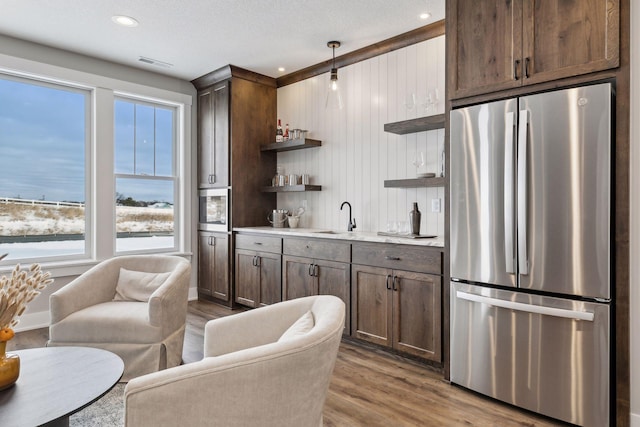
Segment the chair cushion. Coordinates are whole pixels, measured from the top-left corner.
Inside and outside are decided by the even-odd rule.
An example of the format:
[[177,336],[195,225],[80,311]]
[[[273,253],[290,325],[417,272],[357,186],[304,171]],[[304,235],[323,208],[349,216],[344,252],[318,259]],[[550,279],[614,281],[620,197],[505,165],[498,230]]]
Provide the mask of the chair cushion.
[[56,324],[51,325],[50,332],[51,340],[57,342],[75,342],[88,343],[92,342],[131,343],[151,343],[158,342],[163,339],[160,327],[155,327],[149,324],[148,311],[148,303],[119,301],[117,302],[107,302],[88,307],[71,314]]
[[302,316],[288,328],[278,340],[280,342],[287,341],[306,334],[314,327],[315,322],[311,311],[308,311]]
[[155,273],[139,271],[134,271],[120,268],[118,280],[116,287],[116,294],[113,301],[133,301],[148,302],[154,291],[165,282],[170,275],[170,272],[162,273]]

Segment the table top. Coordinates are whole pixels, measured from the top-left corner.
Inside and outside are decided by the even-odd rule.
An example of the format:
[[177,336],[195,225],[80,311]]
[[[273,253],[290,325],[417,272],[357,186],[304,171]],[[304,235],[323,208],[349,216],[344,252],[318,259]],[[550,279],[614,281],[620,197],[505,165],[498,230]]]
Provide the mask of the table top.
[[104,350],[85,347],[50,347],[7,352],[20,355],[20,375],[14,386],[0,392],[0,418],[2,425],[19,426],[35,426],[65,418],[89,405],[107,393],[122,378],[124,363],[119,356]]

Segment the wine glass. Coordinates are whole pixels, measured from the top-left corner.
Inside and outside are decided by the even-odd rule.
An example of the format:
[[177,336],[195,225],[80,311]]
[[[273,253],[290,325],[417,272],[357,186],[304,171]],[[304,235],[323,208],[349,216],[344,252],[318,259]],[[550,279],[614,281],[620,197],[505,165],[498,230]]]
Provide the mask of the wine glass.
[[425,153],[423,152],[418,152],[416,156],[415,160],[412,161],[412,163],[416,168],[416,174],[419,175],[419,169],[423,166],[425,165]]
[[410,94],[406,98],[404,105],[405,106],[407,110],[411,111],[412,110],[416,107],[417,103],[417,95],[414,93]]

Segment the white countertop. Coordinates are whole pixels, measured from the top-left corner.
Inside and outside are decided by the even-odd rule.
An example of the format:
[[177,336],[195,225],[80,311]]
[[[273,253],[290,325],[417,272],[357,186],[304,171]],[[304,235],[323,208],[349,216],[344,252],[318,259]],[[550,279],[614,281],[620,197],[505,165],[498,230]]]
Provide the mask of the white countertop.
[[233,228],[233,232],[246,232],[293,237],[307,237],[367,242],[386,243],[409,245],[421,246],[444,247],[444,236],[437,236],[433,238],[411,238],[388,236],[381,236],[374,232],[352,231],[354,232],[304,228],[277,228],[266,226],[261,227],[243,227]]

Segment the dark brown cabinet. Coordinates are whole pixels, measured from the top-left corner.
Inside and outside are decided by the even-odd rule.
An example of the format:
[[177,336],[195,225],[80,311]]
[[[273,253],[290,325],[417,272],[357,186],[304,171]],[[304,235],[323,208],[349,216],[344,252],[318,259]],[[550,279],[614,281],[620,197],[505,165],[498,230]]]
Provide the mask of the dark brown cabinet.
[[442,253],[440,249],[417,246],[359,243],[352,246],[352,273],[351,280],[352,298],[352,337],[367,341],[437,362],[441,362],[442,348],[441,340],[442,328],[441,314],[442,270]]
[[619,0],[596,0],[586,1],[564,0],[551,1],[541,0],[514,0],[510,1],[494,0],[452,0],[447,2],[447,36],[449,40],[448,56],[450,63],[448,74],[449,97],[453,99],[486,93],[614,68],[619,65]]
[[[197,133],[198,139],[198,188],[228,188],[227,223],[229,232],[235,227],[268,225],[265,213],[276,207],[276,195],[259,192],[261,188],[269,183],[276,167],[276,153],[261,152],[259,144],[275,136],[276,110],[276,86],[275,79],[233,66],[226,66],[191,81],[198,91]],[[226,256],[226,285],[229,289],[222,299],[219,292],[207,291],[209,284],[217,280],[210,276],[214,266],[199,265],[199,295],[231,306],[236,299],[233,294],[235,249],[231,241]],[[205,264],[209,257],[198,257]],[[215,263],[222,263],[221,254]],[[201,251],[207,246],[200,242]]]
[[345,334],[350,335],[350,244],[345,242],[330,242],[319,239],[284,239],[283,244],[283,301],[311,295],[333,295],[342,299],[345,303],[346,308],[345,319]]
[[353,264],[352,269],[352,302],[353,306],[352,333],[353,337],[388,347],[433,361],[441,362],[441,276]]
[[281,239],[274,237],[246,235],[238,234],[236,238],[235,265],[235,299],[237,303],[254,308],[282,301],[281,283],[282,277],[282,270]]
[[198,292],[224,302],[230,302],[231,288],[229,278],[229,264],[228,262],[230,247],[229,235],[225,233],[220,233],[200,231],[199,236],[198,267]]
[[229,111],[230,81],[223,81],[199,92],[198,97],[198,166],[199,188],[220,187],[225,187],[229,185]]

